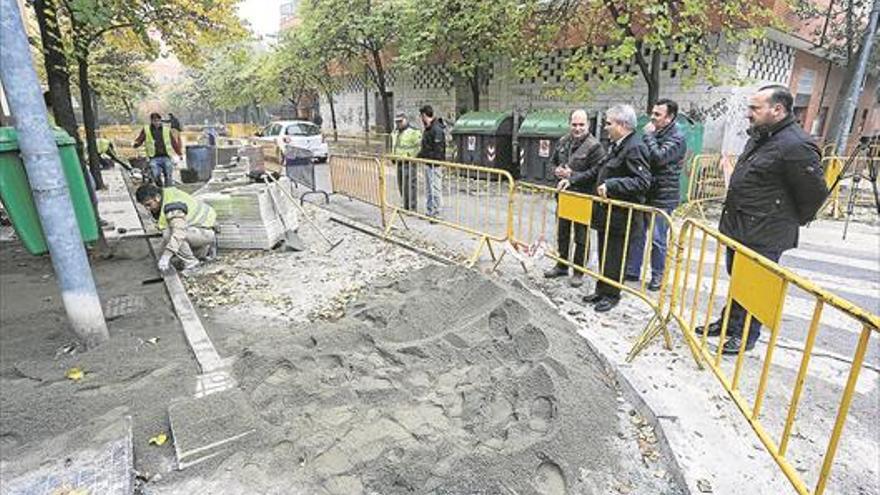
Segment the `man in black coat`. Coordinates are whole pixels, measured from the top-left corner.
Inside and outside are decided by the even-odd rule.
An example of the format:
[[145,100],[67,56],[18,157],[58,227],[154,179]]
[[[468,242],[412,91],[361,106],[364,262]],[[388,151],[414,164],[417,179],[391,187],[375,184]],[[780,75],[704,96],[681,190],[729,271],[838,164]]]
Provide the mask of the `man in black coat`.
[[[652,177],[652,184],[647,196],[647,204],[657,208],[671,215],[679,203],[681,170],[687,150],[685,135],[677,125],[678,104],[670,99],[659,99],[652,108],[651,120],[644,128],[643,142],[648,150]],[[652,291],[659,291],[664,272],[667,249],[667,235],[669,226],[663,217],[658,215],[654,220],[650,258],[651,278],[647,288]],[[636,281],[640,279],[646,239],[646,231],[650,222],[646,218],[642,226],[631,243],[626,270],[626,280]]]
[[[446,157],[445,125],[442,120],[435,116],[433,109],[430,105],[425,105],[419,110],[424,129],[422,135],[421,148],[416,157],[420,158],[441,161],[445,161]],[[442,167],[427,165],[425,172],[426,204],[427,216],[434,218],[439,218],[441,209],[442,177]]]
[[[631,105],[616,105],[606,112],[605,129],[611,140],[611,146],[597,175],[591,171],[572,174],[570,181],[573,186],[595,178],[596,192],[600,197],[642,204],[651,184],[651,175],[647,148],[634,132],[637,116]],[[630,216],[626,208],[612,207],[609,222],[607,205],[598,202],[593,205],[592,223],[598,233],[599,265],[605,278],[623,283],[622,263],[626,249],[627,225],[629,221],[629,236],[641,227],[642,216],[637,214]],[[583,297],[584,302],[593,303],[596,312],[606,312],[616,306],[620,299],[620,289],[600,280],[597,283],[595,293]],[[607,234],[607,249],[605,246]]]
[[[783,252],[797,246],[799,228],[814,218],[828,194],[817,145],[796,123],[792,115],[793,96],[785,86],[771,85],[762,88],[749,99],[747,115],[751,125],[748,140],[731,176],[719,226],[720,232],[740,242],[773,262],[778,262]],[[743,330],[746,312],[738,303],[732,302],[726,340],[722,348],[723,354],[738,354],[743,338]],[[761,321],[752,318],[746,341],[746,350],[752,349],[760,334]],[[709,325],[708,336],[720,336],[722,324],[721,318]],[[726,255],[727,272],[731,273],[735,251],[728,249]]]
[[[582,181],[568,189],[574,192],[595,194],[595,176],[605,156],[605,152],[599,141],[588,132],[588,118],[585,110],[574,110],[570,116],[570,133],[559,139],[550,160],[557,178],[561,181],[569,179],[572,174],[593,171],[592,179]],[[571,262],[578,266],[585,266],[587,262],[586,244],[587,230],[586,225],[574,224],[574,256]],[[558,221],[557,244],[560,259],[569,260],[569,252],[571,241],[572,222],[561,217]],[[545,278],[552,278],[566,276],[569,270],[567,265],[558,262],[554,268],[544,273]],[[583,273],[575,270],[569,284],[573,287],[580,287],[582,283]]]

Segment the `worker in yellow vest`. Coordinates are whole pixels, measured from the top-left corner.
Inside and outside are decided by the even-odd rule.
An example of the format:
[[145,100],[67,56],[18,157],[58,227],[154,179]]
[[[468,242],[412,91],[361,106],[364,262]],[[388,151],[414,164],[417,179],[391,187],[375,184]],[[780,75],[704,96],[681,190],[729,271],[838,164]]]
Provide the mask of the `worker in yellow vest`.
[[171,158],[173,154],[182,155],[178,136],[176,132],[172,132],[171,127],[162,125],[162,116],[157,113],[150,113],[150,124],[144,127],[134,142],[135,149],[143,143],[149,160],[154,179],[158,186],[173,187],[173,172],[175,160]]
[[144,184],[136,190],[136,200],[146,208],[157,221],[157,228],[162,232],[165,243],[158,262],[158,268],[163,273],[168,273],[174,261],[184,276],[200,265],[200,260],[212,259],[216,254],[216,213],[211,206],[174,187],[160,189],[152,184]]

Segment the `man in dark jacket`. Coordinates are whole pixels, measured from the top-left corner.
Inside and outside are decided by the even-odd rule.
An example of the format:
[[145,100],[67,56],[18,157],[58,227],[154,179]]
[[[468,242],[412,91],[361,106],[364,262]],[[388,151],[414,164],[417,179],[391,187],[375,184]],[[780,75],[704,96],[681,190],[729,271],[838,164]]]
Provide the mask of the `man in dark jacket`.
[[[647,195],[647,204],[662,210],[671,215],[679,202],[680,176],[687,149],[684,133],[679,128],[677,124],[678,104],[670,99],[659,99],[653,107],[650,121],[644,128],[643,141],[648,151],[652,177],[652,183]],[[662,216],[656,216],[654,222],[650,260],[651,278],[647,288],[652,291],[660,290],[665,265],[668,224]],[[646,218],[641,228],[631,242],[626,271],[626,280],[638,281],[640,278],[645,246],[645,234],[650,222]]]
[[[611,139],[611,146],[595,179],[597,196],[635,203],[644,203],[646,194],[651,186],[651,175],[647,149],[642,141],[635,135],[636,113],[631,105],[616,105],[606,112],[605,129]],[[629,214],[627,209],[612,206],[609,222],[607,206],[598,202],[593,205],[592,223],[598,233],[599,265],[605,278],[623,283],[623,274],[621,268],[626,248],[625,244]],[[595,292],[583,298],[584,302],[595,304],[594,309],[598,312],[607,312],[619,303],[620,289],[599,280]],[[593,175],[588,172],[572,174],[571,184],[576,185],[592,179]],[[641,215],[632,215],[629,234],[641,228]]]
[[[553,166],[556,177],[567,185],[572,174],[593,171],[592,179],[585,179],[568,189],[574,192],[595,194],[595,175],[606,154],[598,140],[590,134],[587,128],[588,120],[586,110],[574,110],[570,116],[570,133],[560,138],[551,157],[550,162]],[[571,241],[572,222],[566,219],[558,219],[557,245],[560,258],[568,260]],[[586,244],[587,229],[585,225],[574,224],[575,240],[574,257],[572,263],[578,266],[585,266],[587,261]],[[544,273],[545,278],[559,277],[568,275],[568,266],[559,262],[554,268]],[[575,270],[569,284],[573,287],[581,287],[583,280],[583,273]]]
[[[440,161],[444,161],[446,152],[445,130],[442,121],[435,117],[433,109],[430,105],[425,105],[418,110],[425,129],[422,134],[421,148],[416,157],[421,158]],[[426,190],[426,209],[428,217],[439,218],[441,209],[442,175],[441,167],[428,165],[425,172]]]
[[[792,115],[793,97],[787,87],[776,85],[763,87],[749,99],[747,115],[751,125],[748,140],[731,176],[719,226],[720,232],[736,240],[772,261],[777,262],[784,251],[797,246],[799,226],[804,225],[814,218],[828,194],[821,165],[819,149],[811,138],[796,124]],[[735,300],[731,307],[726,339],[721,350],[725,354],[738,354],[743,338],[743,330],[746,312]],[[761,323],[753,317],[748,331],[745,350],[752,349],[760,334]],[[709,325],[708,336],[719,336],[723,325],[721,319]],[[735,251],[728,249],[726,255],[727,272],[731,273]]]

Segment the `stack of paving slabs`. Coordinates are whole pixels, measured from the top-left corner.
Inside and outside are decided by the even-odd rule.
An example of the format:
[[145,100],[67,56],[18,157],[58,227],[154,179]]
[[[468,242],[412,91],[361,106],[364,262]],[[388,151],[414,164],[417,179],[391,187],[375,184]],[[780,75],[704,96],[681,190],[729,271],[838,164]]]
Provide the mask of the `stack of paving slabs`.
[[255,183],[247,183],[247,179],[228,181],[221,181],[216,169],[212,180],[197,193],[197,197],[213,207],[217,214],[217,224],[220,230],[217,236],[219,249],[271,249],[283,239],[287,230],[296,230],[298,226],[297,209],[280,188],[291,188],[291,182],[284,177],[275,184]]

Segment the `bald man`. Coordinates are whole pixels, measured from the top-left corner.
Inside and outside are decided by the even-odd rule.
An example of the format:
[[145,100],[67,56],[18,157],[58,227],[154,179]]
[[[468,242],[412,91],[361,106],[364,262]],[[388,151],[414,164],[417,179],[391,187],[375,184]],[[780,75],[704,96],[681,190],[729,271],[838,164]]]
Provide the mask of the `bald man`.
[[[585,110],[577,109],[570,114],[570,132],[558,141],[551,159],[555,175],[559,181],[558,188],[588,194],[595,194],[595,178],[606,153],[600,142],[588,131],[588,118]],[[587,261],[586,244],[587,233],[586,226],[578,224],[574,225],[574,258],[569,260],[572,224],[569,220],[559,219],[557,238],[559,257],[579,266],[585,266]],[[558,263],[555,267],[543,274],[547,278],[554,278],[568,275],[569,269],[566,264]],[[569,284],[573,287],[581,287],[583,272],[575,270]],[[583,178],[574,185],[570,185],[573,174]]]

